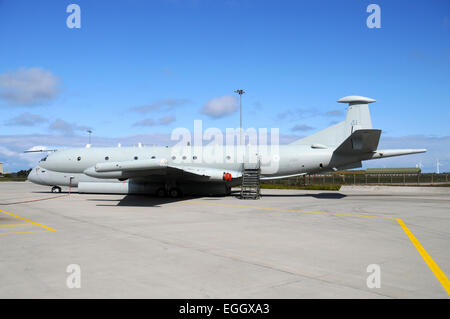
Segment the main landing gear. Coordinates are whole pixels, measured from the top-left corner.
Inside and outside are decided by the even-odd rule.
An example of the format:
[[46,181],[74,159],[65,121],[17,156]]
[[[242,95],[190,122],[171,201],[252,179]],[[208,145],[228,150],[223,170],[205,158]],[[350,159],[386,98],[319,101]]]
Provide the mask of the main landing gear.
[[169,188],[167,192],[166,189],[162,187],[158,189],[157,189],[156,193],[155,193],[157,197],[162,198],[167,196],[171,198],[178,198],[182,196],[182,193],[180,189],[176,187]]
[[175,187],[168,190],[170,191],[168,193],[169,197],[173,198],[177,198],[182,196],[182,193],[180,189]]
[[61,193],[62,190],[61,187],[57,186],[53,186],[51,189],[51,192],[54,193]]

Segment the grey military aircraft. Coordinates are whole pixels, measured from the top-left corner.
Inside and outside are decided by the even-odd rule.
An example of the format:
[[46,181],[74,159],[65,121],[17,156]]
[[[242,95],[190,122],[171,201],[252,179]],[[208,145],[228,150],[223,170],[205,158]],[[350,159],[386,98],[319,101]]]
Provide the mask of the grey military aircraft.
[[[28,180],[34,183],[51,186],[53,192],[61,192],[61,186],[78,187],[79,193],[112,193],[123,194],[142,193],[163,196],[178,197],[184,194],[229,194],[232,187],[240,184],[246,165],[256,165],[260,171],[260,180],[278,179],[312,173],[325,172],[363,167],[361,161],[426,152],[426,149],[401,149],[381,150],[377,149],[382,130],[372,128],[369,107],[376,100],[359,96],[348,96],[338,100],[339,103],[349,103],[345,120],[305,138],[300,139],[290,144],[277,146],[276,151],[266,152],[259,146],[238,145],[221,148],[219,152],[215,146],[208,145],[199,150],[189,144],[177,147],[91,147],[56,150],[41,160],[28,176]],[[207,155],[216,152],[216,161],[206,160]]]

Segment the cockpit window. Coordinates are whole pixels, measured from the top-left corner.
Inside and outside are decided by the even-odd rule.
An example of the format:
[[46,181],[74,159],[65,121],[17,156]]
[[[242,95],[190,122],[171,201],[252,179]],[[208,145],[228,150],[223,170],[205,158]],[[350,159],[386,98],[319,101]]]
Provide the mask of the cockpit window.
[[48,156],[46,156],[39,161],[43,161],[42,162],[46,161],[46,160]]

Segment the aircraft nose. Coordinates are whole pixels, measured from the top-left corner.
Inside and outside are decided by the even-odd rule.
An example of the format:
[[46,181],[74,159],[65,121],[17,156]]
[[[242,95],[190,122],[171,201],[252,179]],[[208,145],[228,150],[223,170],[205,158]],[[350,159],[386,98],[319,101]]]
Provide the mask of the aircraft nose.
[[39,179],[37,175],[37,169],[39,168],[35,167],[37,168],[32,169],[28,175],[27,180],[34,183],[38,183],[39,181]]

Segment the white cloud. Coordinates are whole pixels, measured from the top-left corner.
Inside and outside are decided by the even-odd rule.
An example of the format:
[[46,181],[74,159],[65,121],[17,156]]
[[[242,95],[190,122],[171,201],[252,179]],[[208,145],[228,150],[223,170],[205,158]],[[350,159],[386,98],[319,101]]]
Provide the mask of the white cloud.
[[176,119],[176,117],[171,115],[169,116],[165,116],[158,119],[158,121],[155,121],[155,120],[151,118],[147,118],[140,121],[134,123],[133,126],[148,126],[163,125],[167,125],[175,121]]
[[77,131],[84,131],[89,130],[92,128],[85,126],[80,126],[74,123],[69,123],[63,120],[59,119],[56,120],[50,124],[49,129],[53,131],[56,131],[63,134],[68,135],[72,135]]
[[334,110],[323,112],[315,108],[296,108],[294,109],[289,109],[285,111],[281,112],[277,115],[278,119],[284,120],[285,119],[292,121],[297,120],[303,120],[308,118],[321,116],[322,117],[345,117],[345,112],[341,110]]
[[181,99],[172,98],[168,98],[168,99],[159,100],[154,103],[147,105],[135,107],[132,107],[131,110],[141,113],[147,113],[152,111],[165,110],[171,110],[176,107],[184,105],[190,102],[190,100],[185,98]]
[[155,121],[151,118],[146,118],[148,119],[144,119],[140,121],[134,123],[133,126],[153,126],[155,125]]
[[290,130],[295,131],[307,131],[312,130],[315,128],[304,124],[301,125],[296,125]]
[[294,109],[289,109],[280,113],[277,115],[278,119],[282,120],[286,119],[292,121],[296,120],[300,120],[321,115],[321,114],[317,109],[311,108],[305,109],[301,108],[298,108]]
[[24,105],[29,106],[43,104],[47,103],[58,96],[59,90],[60,79],[47,70],[37,67],[30,68],[21,68],[16,71],[0,74],[0,98],[4,100],[11,105]]
[[160,118],[158,121],[160,125],[167,125],[175,121],[176,119],[176,117],[174,116],[167,116]]
[[17,116],[7,121],[6,121],[5,125],[12,126],[33,126],[37,124],[47,122],[48,120],[38,115],[34,114],[27,113],[23,113],[23,114]]
[[331,117],[343,117],[345,114],[345,112],[341,110],[333,110],[323,113],[324,116]]
[[4,156],[12,156],[16,155],[16,152],[14,152],[3,146],[0,146],[0,154]]
[[232,96],[224,96],[222,97],[214,98],[208,101],[202,108],[201,113],[202,113],[214,118],[220,118],[233,113],[237,111],[239,107],[236,97]]

